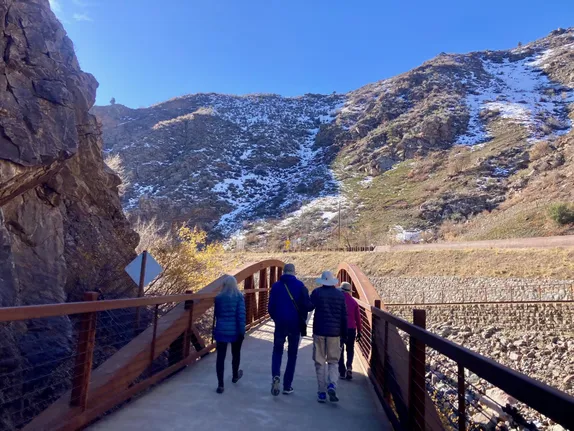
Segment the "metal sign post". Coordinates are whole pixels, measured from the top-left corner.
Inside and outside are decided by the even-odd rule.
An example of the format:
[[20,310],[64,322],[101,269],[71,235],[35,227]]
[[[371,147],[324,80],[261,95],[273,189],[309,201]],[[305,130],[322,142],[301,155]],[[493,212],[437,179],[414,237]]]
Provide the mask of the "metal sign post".
[[[145,250],[130,263],[125,269],[126,271],[138,286],[138,297],[143,297],[145,287],[159,275],[164,270],[155,259]],[[136,334],[139,329],[140,323],[140,309],[136,307],[135,324],[135,328]]]

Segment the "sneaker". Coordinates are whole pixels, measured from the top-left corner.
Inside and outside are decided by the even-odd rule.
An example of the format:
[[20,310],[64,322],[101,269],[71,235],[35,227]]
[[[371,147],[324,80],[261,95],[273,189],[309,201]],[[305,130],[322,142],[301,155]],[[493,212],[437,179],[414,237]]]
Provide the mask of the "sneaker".
[[318,392],[318,397],[317,399],[319,403],[326,403],[327,398],[327,394],[324,392]]
[[280,393],[280,378],[279,376],[275,376],[273,379],[271,391],[271,394],[274,396],[278,396]]
[[291,387],[287,388],[284,388],[283,393],[284,394],[288,395],[293,393],[294,391],[295,390]]
[[341,374],[340,373],[339,378],[343,380],[346,379],[346,374]]
[[243,371],[241,370],[239,370],[237,376],[232,378],[232,382],[235,383],[237,383],[243,376]]
[[220,386],[219,386],[216,391],[218,394],[222,394],[224,391],[224,387]]
[[339,400],[336,393],[336,389],[334,384],[330,384],[328,388],[329,400],[332,402],[338,402]]
[[352,380],[353,376],[352,375],[352,370],[347,370],[346,376],[346,380]]

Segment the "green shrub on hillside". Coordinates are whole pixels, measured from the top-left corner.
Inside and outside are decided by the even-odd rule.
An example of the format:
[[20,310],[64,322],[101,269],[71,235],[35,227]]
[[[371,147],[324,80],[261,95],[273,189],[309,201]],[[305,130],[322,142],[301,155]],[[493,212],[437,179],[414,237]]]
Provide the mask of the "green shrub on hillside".
[[549,215],[552,220],[561,225],[565,225],[567,224],[574,223],[574,205],[565,203],[557,203],[550,206],[549,211]]

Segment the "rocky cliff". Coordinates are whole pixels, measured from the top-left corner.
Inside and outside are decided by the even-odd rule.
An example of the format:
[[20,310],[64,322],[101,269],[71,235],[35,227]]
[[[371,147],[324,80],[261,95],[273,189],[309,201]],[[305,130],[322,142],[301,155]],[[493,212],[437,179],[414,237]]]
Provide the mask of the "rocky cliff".
[[[93,76],[81,71],[72,44],[61,25],[50,10],[48,0],[0,0],[0,151],[0,306],[42,304],[81,299],[82,291],[98,289],[109,296],[130,294],[134,283],[123,273],[123,268],[134,256],[138,238],[131,229],[122,211],[117,189],[120,179],[103,163],[101,134],[95,117],[88,112],[94,103],[97,83]],[[34,367],[36,361],[46,361],[47,351],[52,361],[70,355],[72,324],[69,319],[54,319],[27,320],[17,327],[0,327],[0,367],[12,380],[0,382],[0,388],[7,387],[17,392],[30,377],[26,372]],[[10,393],[0,391],[0,404]],[[18,407],[4,404],[0,411]],[[41,368],[43,373],[49,375],[52,369]]]
[[124,217],[117,192],[119,178],[103,164],[101,134],[95,117],[88,112],[94,102],[97,83],[93,76],[80,70],[71,42],[49,8],[47,0],[19,1],[4,0],[0,4],[0,16],[3,27],[0,49],[4,54],[0,62],[0,172],[1,248],[3,253],[1,279],[3,283],[2,305],[19,304],[26,305],[72,299],[87,288],[124,289],[127,283],[121,266],[132,258],[138,239]]

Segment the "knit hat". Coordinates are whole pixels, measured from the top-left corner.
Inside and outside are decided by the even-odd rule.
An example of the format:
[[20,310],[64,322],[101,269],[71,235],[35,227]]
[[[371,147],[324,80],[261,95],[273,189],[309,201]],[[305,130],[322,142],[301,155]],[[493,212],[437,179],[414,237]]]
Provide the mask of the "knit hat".
[[346,282],[342,282],[340,286],[341,290],[345,292],[350,292],[352,291],[352,287],[350,283]]
[[323,286],[334,286],[338,284],[339,280],[334,276],[332,272],[328,271],[324,271],[321,276],[321,278],[317,278],[315,281],[319,284]]

